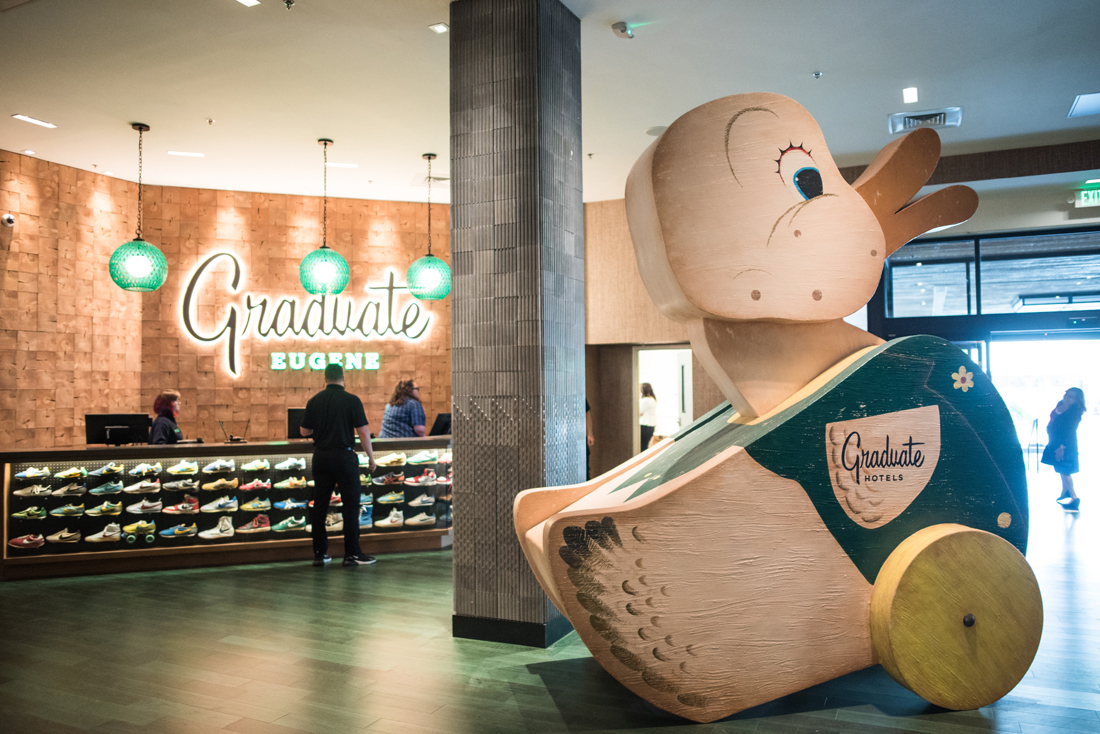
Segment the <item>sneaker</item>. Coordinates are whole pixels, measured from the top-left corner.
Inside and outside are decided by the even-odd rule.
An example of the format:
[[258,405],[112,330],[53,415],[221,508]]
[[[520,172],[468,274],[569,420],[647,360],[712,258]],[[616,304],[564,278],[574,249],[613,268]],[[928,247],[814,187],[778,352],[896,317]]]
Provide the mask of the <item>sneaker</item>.
[[368,455],[362,452],[358,452],[358,463],[360,467],[369,466],[370,459]]
[[453,471],[449,471],[445,476],[436,478],[436,484],[439,485],[449,486],[452,485],[453,479]]
[[306,522],[304,517],[299,518],[291,517],[280,522],[270,529],[275,532],[283,532],[305,530]]
[[123,492],[123,483],[120,481],[111,481],[94,488],[90,490],[90,494],[95,495],[100,495],[117,494]]
[[189,495],[185,495],[183,501],[175,505],[167,506],[162,511],[167,514],[199,514],[199,501],[196,497]]
[[131,469],[128,473],[131,476],[146,476],[162,473],[162,467],[159,462],[155,464],[141,463]]
[[274,503],[274,508],[281,510],[288,510],[304,508],[308,506],[307,501],[299,501],[293,498],[289,498],[286,500]]
[[22,511],[16,512],[11,515],[15,519],[27,520],[36,519],[43,519],[48,515],[44,508],[36,506],[32,506]]
[[376,477],[371,482],[376,485],[391,485],[402,484],[404,481],[404,474],[401,470],[400,471],[392,472]]
[[292,477],[288,479],[277,483],[273,485],[275,489],[285,490],[286,489],[295,489],[306,488],[307,485],[305,477],[297,478]]
[[54,491],[52,494],[57,497],[72,496],[78,496],[87,493],[87,489],[85,485],[74,483],[70,483]]
[[238,510],[238,503],[236,498],[230,499],[227,495],[202,506],[200,511],[204,513],[231,512]]
[[80,531],[70,531],[66,528],[52,535],[46,537],[45,540],[50,543],[75,543],[80,541],[82,537]]
[[122,473],[124,466],[120,463],[111,462],[93,471],[89,472],[89,476],[108,476]]
[[373,504],[373,495],[361,492],[360,496],[359,501],[360,506],[369,505]]
[[48,468],[38,469],[32,467],[16,474],[14,478],[21,479],[42,478],[46,478],[50,477],[50,472]]
[[275,465],[275,470],[286,471],[305,471],[306,467],[306,463],[304,458],[289,458],[284,461]]
[[75,517],[84,515],[85,512],[83,504],[78,506],[68,504],[61,507],[55,508],[48,513],[52,516],[63,517]]
[[399,492],[395,491],[381,496],[376,500],[380,504],[396,504],[404,502],[404,491]]
[[409,503],[409,507],[427,507],[432,505],[436,502],[434,496],[425,493],[420,495]]
[[414,455],[408,459],[408,464],[417,464],[421,465],[426,464],[434,464],[438,462],[438,450],[424,450]]
[[242,470],[247,472],[266,471],[270,469],[270,464],[268,460],[264,459],[258,459],[242,465]]
[[189,480],[182,480],[170,482],[163,484],[163,488],[166,490],[191,492],[200,490],[200,483],[196,480],[191,479]]
[[29,534],[15,538],[9,541],[8,545],[15,548],[24,549],[31,549],[41,547],[45,541],[42,535]]
[[315,487],[315,481],[311,479],[307,481],[307,487],[311,489]]
[[206,539],[216,539],[232,537],[234,533],[231,517],[227,515],[220,517],[218,523],[214,528],[202,531],[198,533],[199,537]]
[[404,480],[405,485],[417,487],[436,486],[436,478],[434,470],[429,469],[425,469],[423,473],[419,475],[410,477]]
[[267,532],[271,530],[270,522],[267,515],[262,514],[256,516],[248,523],[237,528],[235,532],[242,533],[252,533]]
[[89,509],[85,512],[89,516],[102,516],[119,515],[122,511],[122,502],[113,502],[107,501],[100,505]]
[[33,485],[23,489],[13,491],[13,495],[20,497],[39,497],[52,495],[52,491],[50,487],[43,485]]
[[224,478],[220,478],[216,480],[202,485],[202,490],[215,491],[219,491],[232,489],[236,489],[239,484],[239,480],[234,477],[231,481]]
[[405,522],[401,510],[397,508],[393,508],[389,516],[382,520],[375,522],[375,528],[386,529],[401,528]]
[[269,480],[265,481],[260,479],[256,479],[251,482],[240,486],[240,491],[257,491],[261,489],[271,489],[271,481]]
[[148,534],[156,532],[155,522],[143,520],[123,527],[122,530],[124,533],[133,535],[140,534]]
[[244,511],[269,511],[271,508],[271,502],[267,499],[256,498],[241,505],[240,509]]
[[362,565],[369,565],[375,563],[376,559],[371,556],[360,553],[354,556],[347,556],[343,559],[342,564],[343,566],[348,567]]
[[373,524],[371,508],[366,506],[360,507],[359,520],[359,525],[360,529],[366,529],[371,528]]
[[[333,492],[330,498],[329,507],[342,507],[342,498],[339,493]],[[314,501],[312,500],[308,503],[310,507],[314,507]]]
[[440,455],[437,463],[444,464],[448,464],[452,463],[452,451],[448,450]]
[[74,467],[54,474],[54,478],[63,479],[82,478],[87,476],[88,474],[87,470],[83,467],[78,468]]
[[97,543],[108,542],[115,542],[121,540],[121,529],[118,523],[110,523],[101,531],[85,538],[87,542]]
[[196,524],[187,525],[185,524],[180,524],[170,528],[160,531],[159,536],[167,538],[192,537],[198,533]]
[[152,481],[145,480],[124,488],[122,492],[134,494],[145,493],[151,494],[159,492],[161,488],[160,480]]
[[178,464],[167,469],[167,473],[174,475],[193,475],[198,473],[198,463],[184,460]]
[[322,567],[327,564],[331,562],[331,557],[325,553],[321,555],[315,555],[313,561],[313,567]]
[[339,532],[343,530],[344,523],[341,515],[336,513],[328,513],[326,517],[325,526],[326,533],[330,533]]
[[146,498],[139,502],[131,505],[126,508],[128,513],[137,514],[148,514],[161,512],[163,508],[163,504],[161,500],[157,499],[155,500]]
[[361,474],[359,478],[361,486],[369,486],[372,482],[371,477],[367,475]]
[[202,471],[207,474],[220,473],[225,473],[235,471],[235,460],[227,460],[219,459],[205,466]]
[[406,463],[406,454],[402,452],[394,452],[386,455],[376,460],[376,464],[380,466],[404,466]]
[[422,512],[415,516],[406,520],[405,521],[405,526],[414,526],[418,527],[429,526],[434,526],[436,523],[436,519],[434,515],[430,515],[426,513]]
[[454,496],[450,493],[442,496],[438,498],[438,502],[448,503],[452,501],[453,497]]

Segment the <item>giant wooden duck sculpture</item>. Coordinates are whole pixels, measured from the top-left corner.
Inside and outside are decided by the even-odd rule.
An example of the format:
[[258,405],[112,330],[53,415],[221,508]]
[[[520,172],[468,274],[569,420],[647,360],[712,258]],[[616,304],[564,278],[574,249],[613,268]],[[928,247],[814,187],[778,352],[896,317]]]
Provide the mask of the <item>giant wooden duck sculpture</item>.
[[543,589],[573,625],[596,659],[623,684],[659,708],[705,723],[879,662],[901,684],[942,707],[961,709],[988,705],[1012,689],[1031,665],[1042,630],[1039,588],[1025,558],[1028,518],[1024,465],[1009,413],[989,379],[958,348],[937,338],[913,337],[885,342],[841,320],[864,305],[876,287],[885,257],[918,234],[969,219],[978,204],[974,191],[957,185],[908,203],[930,176],[939,158],[939,138],[932,130],[918,130],[888,145],[853,186],[844,181],[811,114],[789,97],[760,93],[726,97],[700,106],[675,121],[637,161],[627,181],[627,213],[641,276],[661,313],[688,324],[693,351],[729,401],[634,459],[586,484],[525,491],[514,502],[515,525],[524,552]]

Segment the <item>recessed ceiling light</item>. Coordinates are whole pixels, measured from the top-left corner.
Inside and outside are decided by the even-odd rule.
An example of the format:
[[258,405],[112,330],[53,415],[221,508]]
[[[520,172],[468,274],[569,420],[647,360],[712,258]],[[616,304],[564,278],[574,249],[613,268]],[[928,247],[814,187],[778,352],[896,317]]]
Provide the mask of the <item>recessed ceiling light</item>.
[[105,173],[104,171],[104,175],[111,176],[115,175],[110,171],[106,171]]
[[260,0],[236,0],[241,4],[247,7],[252,7],[260,4]]
[[40,120],[35,118],[20,114],[16,114],[11,117],[47,128],[56,128],[57,126],[51,123]]
[[186,157],[190,157],[201,158],[206,156],[202,153],[191,152],[175,151],[167,151],[167,155]]
[[27,149],[23,151],[25,155],[29,155],[31,156],[35,155],[35,151]]
[[440,22],[429,26],[429,29],[433,31],[438,34],[442,34],[448,32],[449,28],[448,24]]
[[903,94],[903,104],[912,104],[918,102],[918,88],[914,87],[910,87],[902,90]]
[[358,168],[358,164],[348,163],[343,163],[329,162],[326,164],[328,167],[343,168]]
[[1100,183],[1100,178],[1096,179],[1092,179],[1088,180],[1085,181],[1086,186],[1088,184],[1093,184]]
[[1087,116],[1096,114],[1100,114],[1100,92],[1088,94],[1080,95],[1076,97],[1069,113],[1066,117],[1070,118]]

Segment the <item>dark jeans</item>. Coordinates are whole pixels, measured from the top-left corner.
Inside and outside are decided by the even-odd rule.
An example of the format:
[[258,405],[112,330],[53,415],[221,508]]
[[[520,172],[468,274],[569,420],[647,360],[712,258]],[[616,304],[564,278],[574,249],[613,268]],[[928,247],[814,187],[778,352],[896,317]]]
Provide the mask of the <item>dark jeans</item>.
[[654,433],[655,426],[640,425],[640,449],[643,453],[649,447],[649,443]]
[[342,501],[342,508],[345,557],[358,555],[361,551],[359,540],[359,499],[361,491],[357,453],[350,450],[321,450],[313,453],[313,477],[315,484],[313,495],[314,505],[310,512],[314,555],[322,555],[328,552],[328,537],[324,527],[333,490],[338,486]]

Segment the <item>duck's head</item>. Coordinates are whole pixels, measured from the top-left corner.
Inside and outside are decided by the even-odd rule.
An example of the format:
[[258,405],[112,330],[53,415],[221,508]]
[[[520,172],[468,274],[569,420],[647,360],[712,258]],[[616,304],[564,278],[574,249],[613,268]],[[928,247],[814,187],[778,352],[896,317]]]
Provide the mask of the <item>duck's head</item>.
[[929,230],[965,221],[977,207],[977,195],[965,186],[950,187],[905,206],[930,176],[939,156],[939,139],[933,130],[921,129],[887,145],[855,185],[846,182],[830,155],[820,128],[808,111],[792,99],[777,94],[755,93],[722,98],[697,107],[676,120],[646,151],[631,170],[626,189],[627,215],[641,275],[655,303],[666,316],[681,321],[703,318],[799,321],[822,321],[840,318],[857,311],[874,294],[885,258],[910,239]]

